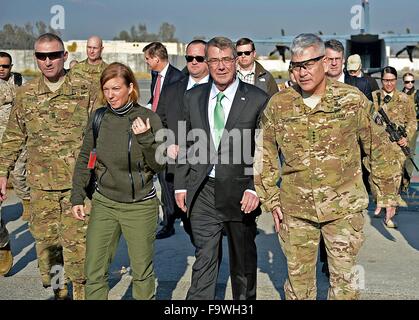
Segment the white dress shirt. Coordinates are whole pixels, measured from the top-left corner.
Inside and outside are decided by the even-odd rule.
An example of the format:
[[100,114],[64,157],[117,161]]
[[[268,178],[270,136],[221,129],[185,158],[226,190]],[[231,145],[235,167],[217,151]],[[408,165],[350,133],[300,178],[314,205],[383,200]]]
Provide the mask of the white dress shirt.
[[209,80],[209,75],[206,76],[197,82],[190,76],[189,76],[187,88],[186,90],[188,90],[192,88],[195,84],[200,84],[207,83]]
[[[227,88],[223,92],[225,96],[222,100],[221,103],[223,107],[224,113],[225,125],[227,122],[228,118],[232,105],[235,96],[239,85],[239,80],[237,77],[234,82]],[[214,112],[217,100],[217,96],[220,91],[214,84],[212,84],[209,98],[208,109],[208,114],[209,124],[212,140],[215,141],[214,118]],[[215,165],[214,165],[209,175],[210,178],[215,178]],[[256,196],[257,196],[256,191],[249,189],[244,190],[250,192]],[[175,194],[176,193],[186,192],[188,190],[175,190]]]

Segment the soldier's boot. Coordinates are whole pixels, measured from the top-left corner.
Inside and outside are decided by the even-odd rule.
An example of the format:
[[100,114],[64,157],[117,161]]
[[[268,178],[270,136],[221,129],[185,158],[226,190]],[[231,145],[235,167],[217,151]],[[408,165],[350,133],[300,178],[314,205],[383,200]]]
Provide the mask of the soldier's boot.
[[44,288],[47,288],[51,286],[51,278],[49,274],[41,274],[41,278],[42,284]]
[[7,179],[7,183],[6,188],[10,190],[14,189],[13,188],[13,185],[11,180],[13,179]]
[[67,285],[66,283],[63,288],[60,288],[54,289],[54,296],[55,300],[69,300],[70,298],[68,294],[68,290]]
[[395,222],[391,219],[387,220],[389,221],[384,221],[384,225],[385,224],[387,228],[397,228],[397,223]]
[[85,285],[80,283],[77,283],[73,282],[73,300],[85,300]]
[[13,265],[13,258],[10,247],[10,243],[8,243],[5,247],[1,248],[0,249],[0,276],[4,276],[5,275],[9,272]]
[[26,199],[23,199],[22,202],[23,207],[22,220],[25,221],[29,221],[30,219],[30,200]]

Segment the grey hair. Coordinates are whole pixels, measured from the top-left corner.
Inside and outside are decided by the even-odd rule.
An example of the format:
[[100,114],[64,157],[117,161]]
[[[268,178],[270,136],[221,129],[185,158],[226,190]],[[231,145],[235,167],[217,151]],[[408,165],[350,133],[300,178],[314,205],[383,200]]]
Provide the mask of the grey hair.
[[314,34],[308,33],[304,33],[295,37],[292,43],[290,49],[292,57],[293,56],[298,55],[302,55],[305,49],[309,48],[310,47],[315,47],[318,51],[320,56],[321,55],[325,55],[325,45],[322,39],[316,35]]
[[208,48],[211,47],[215,47],[221,50],[223,50],[229,48],[232,50],[233,56],[235,58],[237,57],[237,53],[236,48],[232,41],[229,39],[225,37],[215,37],[210,40],[207,43],[205,51],[205,57],[208,58]]

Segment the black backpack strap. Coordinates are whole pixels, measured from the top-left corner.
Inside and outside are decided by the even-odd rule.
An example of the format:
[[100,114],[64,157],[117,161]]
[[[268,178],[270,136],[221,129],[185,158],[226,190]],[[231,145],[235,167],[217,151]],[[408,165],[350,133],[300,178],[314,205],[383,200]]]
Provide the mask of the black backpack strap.
[[17,73],[13,72],[14,80],[15,85],[20,86],[21,86],[23,81],[22,76],[20,73]]
[[96,141],[98,137],[101,122],[107,109],[106,107],[102,107],[98,109],[95,112],[92,125],[93,135],[93,148],[96,149]]

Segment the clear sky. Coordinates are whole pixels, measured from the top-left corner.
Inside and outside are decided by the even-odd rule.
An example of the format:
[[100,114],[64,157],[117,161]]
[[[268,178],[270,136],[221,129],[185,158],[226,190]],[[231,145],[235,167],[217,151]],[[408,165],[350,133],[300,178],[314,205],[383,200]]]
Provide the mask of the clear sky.
[[[53,5],[62,5],[65,11],[65,29],[60,31],[64,40],[85,39],[94,33],[106,39],[111,39],[123,30],[129,30],[132,25],[145,24],[149,32],[156,34],[161,23],[167,22],[176,26],[175,36],[184,42],[188,42],[195,36],[205,36],[209,38],[220,34],[235,39],[245,36],[255,39],[279,36],[282,28],[287,36],[305,32],[317,33],[320,29],[324,34],[349,34],[358,33],[351,28],[351,7],[362,4],[360,0],[212,0],[74,0],[2,0],[0,16],[0,27],[7,23],[22,25],[27,22],[44,21],[49,24],[54,14],[49,13]],[[369,0],[370,6],[371,32],[386,32],[391,30],[397,33],[404,33],[408,26],[412,33],[419,33],[419,0]]]

